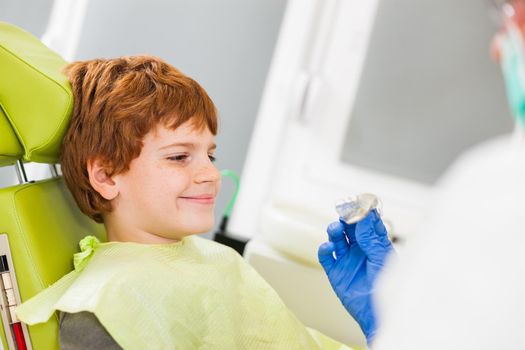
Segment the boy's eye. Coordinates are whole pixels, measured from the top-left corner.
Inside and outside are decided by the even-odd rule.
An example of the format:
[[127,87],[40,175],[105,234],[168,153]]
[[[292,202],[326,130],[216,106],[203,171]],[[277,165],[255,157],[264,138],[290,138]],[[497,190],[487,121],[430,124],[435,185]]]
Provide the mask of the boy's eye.
[[[191,155],[187,154],[177,154],[179,155],[174,155],[166,158],[169,159],[167,160],[178,162],[186,162],[190,160],[191,160]],[[215,156],[210,154],[208,156],[211,162],[215,162],[216,161],[216,157]]]
[[179,154],[181,155],[177,155],[166,158],[169,160],[180,162],[183,162],[189,159],[190,156],[187,154]]

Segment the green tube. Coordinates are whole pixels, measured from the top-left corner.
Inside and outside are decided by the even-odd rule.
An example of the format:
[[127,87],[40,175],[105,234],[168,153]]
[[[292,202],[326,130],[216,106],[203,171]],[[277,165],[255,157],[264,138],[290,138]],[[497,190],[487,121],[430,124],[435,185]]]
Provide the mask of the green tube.
[[233,209],[233,207],[236,201],[239,190],[240,184],[240,179],[238,175],[233,171],[228,169],[225,169],[220,172],[222,177],[228,177],[232,179],[235,185],[235,190],[233,195],[232,195],[223,216],[226,218],[229,218]]

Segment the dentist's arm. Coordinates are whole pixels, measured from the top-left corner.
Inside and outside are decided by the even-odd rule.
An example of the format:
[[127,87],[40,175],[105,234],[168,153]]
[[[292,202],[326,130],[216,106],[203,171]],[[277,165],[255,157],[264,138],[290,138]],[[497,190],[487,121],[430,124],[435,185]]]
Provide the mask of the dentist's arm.
[[383,267],[387,256],[394,250],[387,236],[387,232],[377,212],[373,210],[362,220],[355,224],[349,225],[341,221],[330,224],[327,229],[329,240],[320,246],[318,252],[319,261],[323,267],[336,294],[346,309],[358,323],[365,335],[369,346],[372,341],[377,329],[377,322],[372,297],[377,276]]

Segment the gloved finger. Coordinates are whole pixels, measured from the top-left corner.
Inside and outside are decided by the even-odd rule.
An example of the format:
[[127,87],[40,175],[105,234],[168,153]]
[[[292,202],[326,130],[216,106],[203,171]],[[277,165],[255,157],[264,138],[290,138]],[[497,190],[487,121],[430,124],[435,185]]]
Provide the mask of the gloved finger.
[[381,243],[385,246],[391,246],[392,244],[389,238],[388,237],[388,233],[380,216],[376,209],[373,209],[373,213],[375,218],[375,229]]
[[350,246],[355,243],[357,242],[355,236],[355,229],[356,225],[355,223],[351,224],[347,224],[341,217],[338,221],[342,224]]
[[321,244],[318,250],[318,259],[319,261],[326,273],[329,273],[334,265],[336,261],[333,255],[333,254],[335,247],[333,242],[323,242],[325,243]]
[[[387,255],[393,249],[387,237],[385,237],[386,229],[383,232],[384,225],[378,223],[380,219],[375,211],[371,211],[364,219],[357,223],[355,233],[357,242],[369,261],[378,265],[383,265]],[[378,228],[381,230],[378,232]]]
[[327,229],[328,236],[330,241],[334,243],[335,248],[336,258],[339,258],[345,255],[349,250],[349,244],[346,238],[345,234],[344,225],[339,222],[332,222]]

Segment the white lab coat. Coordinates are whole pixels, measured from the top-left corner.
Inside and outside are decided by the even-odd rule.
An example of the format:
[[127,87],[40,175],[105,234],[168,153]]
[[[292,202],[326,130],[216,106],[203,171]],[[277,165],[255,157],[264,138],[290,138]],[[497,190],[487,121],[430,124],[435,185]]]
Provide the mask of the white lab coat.
[[524,133],[522,129],[514,135],[499,138],[481,145],[461,157],[445,176],[439,188],[438,199],[431,220],[427,223],[418,236],[408,243],[400,256],[389,263],[378,284],[378,311],[382,326],[371,349],[378,350],[486,349],[525,349],[525,154]]

